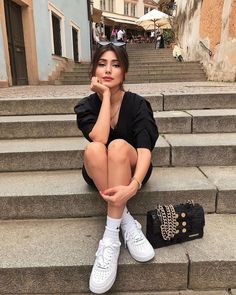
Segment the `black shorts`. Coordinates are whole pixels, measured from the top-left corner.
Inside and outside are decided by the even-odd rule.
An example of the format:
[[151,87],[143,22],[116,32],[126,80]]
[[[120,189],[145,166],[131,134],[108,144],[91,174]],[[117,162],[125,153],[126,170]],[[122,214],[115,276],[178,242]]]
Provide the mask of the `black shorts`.
[[[96,189],[97,189],[92,179],[89,177],[85,168],[83,164],[82,171],[82,173],[83,177],[87,184],[95,188]],[[153,167],[151,163],[149,167],[149,168],[143,180],[142,185],[144,185],[149,179],[151,175]]]

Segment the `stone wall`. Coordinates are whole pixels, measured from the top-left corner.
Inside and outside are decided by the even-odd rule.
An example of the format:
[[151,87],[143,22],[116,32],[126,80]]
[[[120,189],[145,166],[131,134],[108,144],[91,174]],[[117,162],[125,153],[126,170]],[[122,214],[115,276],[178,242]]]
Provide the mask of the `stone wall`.
[[[183,49],[183,53],[185,60],[201,61],[207,73],[209,80],[222,81],[236,81],[236,0],[176,0],[177,7],[176,18],[176,26],[178,41]],[[212,53],[211,57],[208,50],[200,45],[200,40]]]

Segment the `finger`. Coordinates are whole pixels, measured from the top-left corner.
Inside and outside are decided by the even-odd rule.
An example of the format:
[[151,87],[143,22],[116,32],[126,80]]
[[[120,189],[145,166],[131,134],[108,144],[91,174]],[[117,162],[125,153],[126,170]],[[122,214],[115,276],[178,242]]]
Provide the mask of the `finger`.
[[103,191],[102,193],[106,195],[112,195],[117,192],[117,188],[115,187],[111,188],[110,188]]
[[106,195],[101,192],[99,192],[101,196],[104,200],[108,202],[109,200],[110,202],[110,196]]

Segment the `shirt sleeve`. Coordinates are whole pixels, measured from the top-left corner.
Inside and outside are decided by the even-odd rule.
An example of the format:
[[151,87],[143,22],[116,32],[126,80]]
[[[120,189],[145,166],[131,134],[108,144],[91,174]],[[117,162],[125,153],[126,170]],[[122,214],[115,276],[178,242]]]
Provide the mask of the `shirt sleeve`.
[[141,99],[138,103],[133,122],[133,129],[135,141],[136,148],[148,148],[151,152],[154,148],[159,135],[157,126],[153,116],[153,112],[150,103],[144,99]]
[[91,142],[92,141],[89,136],[89,134],[93,128],[97,120],[97,116],[95,108],[92,105],[89,100],[89,97],[85,97],[75,106],[74,110],[77,115],[77,125],[78,127],[82,132],[85,138]]

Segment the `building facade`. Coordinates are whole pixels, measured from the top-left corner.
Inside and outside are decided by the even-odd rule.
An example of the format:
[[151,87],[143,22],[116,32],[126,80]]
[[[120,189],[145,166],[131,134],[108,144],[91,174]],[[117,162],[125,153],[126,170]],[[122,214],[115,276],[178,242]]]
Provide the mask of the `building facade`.
[[176,28],[178,40],[183,49],[186,60],[198,60],[202,62],[207,73],[209,80],[222,81],[236,81],[236,0],[176,0],[177,9],[176,12]]
[[49,84],[56,79],[60,72],[69,61],[90,61],[90,26],[88,0],[70,0],[70,6],[67,1],[61,0],[0,0],[0,86]]
[[137,29],[136,22],[137,19],[142,16],[146,13],[155,8],[157,8],[157,4],[158,0],[154,1],[155,0],[93,0],[93,4],[96,9],[100,9],[102,12],[102,17],[101,21],[104,26],[104,30],[106,33],[110,33],[110,28],[113,26],[124,26],[130,29]]

